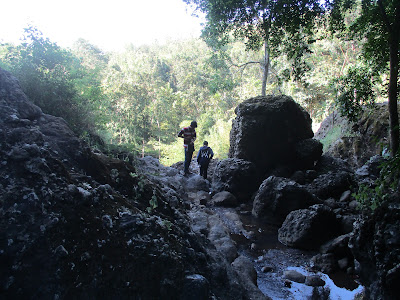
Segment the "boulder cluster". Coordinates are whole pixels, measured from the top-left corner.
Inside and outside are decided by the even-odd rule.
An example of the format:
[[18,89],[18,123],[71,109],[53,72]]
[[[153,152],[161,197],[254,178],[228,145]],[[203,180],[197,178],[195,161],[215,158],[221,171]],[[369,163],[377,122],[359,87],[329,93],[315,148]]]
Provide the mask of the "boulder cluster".
[[[382,208],[372,216],[361,215],[358,204],[353,195],[360,183],[371,185],[379,175],[380,165],[384,160],[368,143],[366,152],[362,152],[362,144],[358,147],[354,159],[334,157],[331,152],[322,155],[322,143],[313,137],[310,116],[288,96],[268,96],[253,98],[243,102],[236,109],[237,116],[232,125],[229,159],[220,162],[215,168],[212,185],[215,192],[227,191],[236,196],[239,203],[251,203],[253,217],[279,226],[278,239],[284,245],[300,249],[317,250],[319,253],[313,257],[314,268],[328,274],[341,270],[351,274],[357,273],[366,287],[366,296],[373,295],[374,299],[391,299],[398,292],[393,292],[394,286],[400,283],[400,258],[398,254],[399,240],[392,235],[400,229],[394,218],[398,209],[398,203],[388,208]],[[372,125],[368,120],[361,123]],[[393,230],[388,233],[385,227]],[[375,130],[369,126],[369,131]],[[383,215],[381,219],[376,214]]]

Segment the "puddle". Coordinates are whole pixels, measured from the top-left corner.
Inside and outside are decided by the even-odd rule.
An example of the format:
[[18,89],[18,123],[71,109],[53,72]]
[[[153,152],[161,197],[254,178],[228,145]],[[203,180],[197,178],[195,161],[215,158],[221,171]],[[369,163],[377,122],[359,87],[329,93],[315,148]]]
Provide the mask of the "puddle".
[[262,223],[251,216],[251,208],[247,207],[239,211],[232,208],[219,208],[212,209],[218,214],[225,225],[231,233],[231,238],[236,244],[239,253],[251,259],[257,272],[258,278],[257,282],[260,290],[266,295],[275,300],[281,300],[294,299],[298,300],[307,299],[315,299],[348,300],[355,299],[356,295],[362,293],[363,287],[354,281],[352,277],[343,272],[327,275],[322,273],[318,273],[325,282],[325,286],[317,289],[300,283],[286,281],[283,277],[284,271],[293,269],[305,275],[317,274],[311,272],[311,258],[318,252],[300,250],[286,247],[278,241],[278,227],[273,225]]

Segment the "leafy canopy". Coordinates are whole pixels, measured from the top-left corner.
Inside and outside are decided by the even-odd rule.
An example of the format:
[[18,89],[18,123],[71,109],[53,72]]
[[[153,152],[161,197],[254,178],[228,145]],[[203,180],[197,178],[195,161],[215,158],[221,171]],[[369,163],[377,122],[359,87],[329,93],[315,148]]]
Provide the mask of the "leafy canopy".
[[198,10],[206,14],[206,23],[203,32],[203,37],[209,44],[215,48],[220,48],[235,39],[241,39],[246,45],[247,49],[257,51],[264,45],[267,58],[265,63],[269,63],[269,56],[276,57],[283,53],[291,60],[293,60],[293,69],[291,73],[296,77],[300,77],[305,70],[302,58],[305,54],[310,52],[309,45],[315,41],[311,38],[315,27],[315,20],[325,11],[319,0],[314,0],[282,0],[278,1],[272,0],[183,0],[188,4],[194,4]]

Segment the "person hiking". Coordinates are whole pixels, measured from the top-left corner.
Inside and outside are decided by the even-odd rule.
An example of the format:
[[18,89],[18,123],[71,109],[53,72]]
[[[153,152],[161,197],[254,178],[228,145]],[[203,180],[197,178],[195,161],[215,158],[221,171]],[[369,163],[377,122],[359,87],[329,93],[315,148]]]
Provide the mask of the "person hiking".
[[190,164],[192,159],[193,153],[195,151],[194,147],[194,143],[196,139],[196,133],[195,128],[197,128],[197,123],[196,121],[192,121],[190,125],[190,126],[182,128],[180,132],[179,130],[178,137],[184,138],[184,145],[183,143],[185,154],[184,171],[184,175],[186,175],[190,174],[189,169]]
[[204,179],[207,179],[207,172],[210,160],[212,159],[214,155],[213,150],[209,147],[208,146],[208,142],[206,141],[204,141],[203,145],[200,149],[197,155],[197,161],[200,167],[200,175],[203,176]]

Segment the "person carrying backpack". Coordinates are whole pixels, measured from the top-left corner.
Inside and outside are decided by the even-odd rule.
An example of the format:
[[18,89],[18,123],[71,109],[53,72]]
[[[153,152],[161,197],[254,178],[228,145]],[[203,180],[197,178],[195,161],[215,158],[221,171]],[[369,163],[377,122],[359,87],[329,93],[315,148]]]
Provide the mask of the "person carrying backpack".
[[186,175],[190,174],[189,169],[189,168],[193,154],[195,150],[194,145],[194,143],[196,139],[196,133],[195,128],[197,127],[197,123],[196,121],[192,121],[190,125],[190,126],[182,128],[180,132],[179,130],[178,136],[184,139],[184,145],[185,154],[184,171],[184,175]]
[[210,160],[212,159],[214,155],[213,150],[209,147],[208,146],[208,142],[206,141],[204,141],[203,145],[200,149],[197,155],[197,161],[200,167],[200,175],[203,176],[204,179],[207,179],[207,172]]

